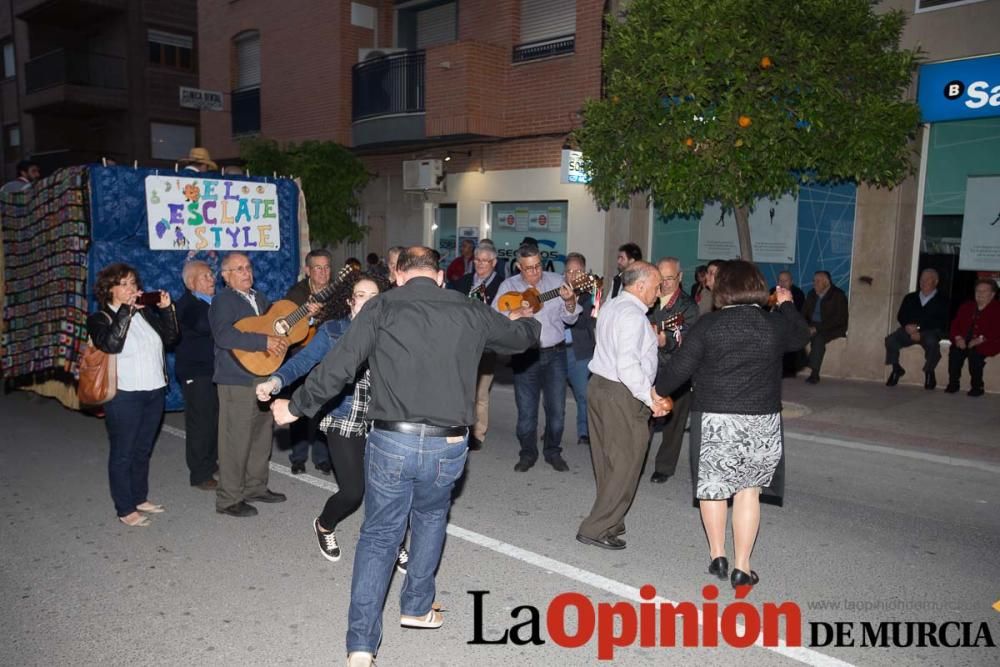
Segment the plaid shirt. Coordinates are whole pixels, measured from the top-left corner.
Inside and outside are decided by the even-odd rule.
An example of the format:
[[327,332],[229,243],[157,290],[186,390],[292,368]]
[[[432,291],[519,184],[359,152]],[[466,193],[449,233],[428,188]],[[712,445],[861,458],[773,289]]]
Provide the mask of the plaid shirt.
[[370,370],[366,369],[362,377],[355,382],[351,411],[348,417],[335,417],[329,414],[320,421],[320,429],[326,432],[333,430],[343,437],[354,437],[367,435],[368,429],[368,423],[366,419],[370,398]]

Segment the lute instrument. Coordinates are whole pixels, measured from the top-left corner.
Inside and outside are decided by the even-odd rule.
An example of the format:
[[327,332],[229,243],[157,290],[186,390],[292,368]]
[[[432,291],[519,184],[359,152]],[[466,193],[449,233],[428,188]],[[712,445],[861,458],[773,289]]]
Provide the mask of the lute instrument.
[[[530,287],[523,291],[511,291],[497,297],[498,311],[507,312],[521,308],[523,302],[527,302],[535,314],[540,311],[544,302],[559,296],[560,287],[541,293]],[[569,284],[575,293],[590,292],[603,286],[603,279],[593,274],[584,274],[573,279]]]
[[[244,318],[236,322],[234,326],[238,331],[281,337],[291,346],[306,339],[310,331],[308,307],[309,303],[320,303],[330,298],[339,284],[348,278],[356,270],[348,266],[340,270],[335,278],[326,287],[312,295],[304,304],[298,305],[287,299],[276,301],[263,315]],[[249,372],[259,376],[267,376],[272,374],[281,366],[288,350],[280,354],[272,354],[266,350],[259,351],[235,350],[231,351],[237,362]]]

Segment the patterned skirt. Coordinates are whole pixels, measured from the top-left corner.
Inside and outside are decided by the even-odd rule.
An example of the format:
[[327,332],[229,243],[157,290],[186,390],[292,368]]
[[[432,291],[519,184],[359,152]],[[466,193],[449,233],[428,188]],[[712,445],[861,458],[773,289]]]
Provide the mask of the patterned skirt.
[[[760,487],[780,496],[783,478],[783,434],[781,414],[750,415],[691,412],[691,453],[692,477],[695,487],[694,491],[696,499],[717,500],[727,499],[746,488]],[[777,473],[778,481],[777,488],[771,488]]]

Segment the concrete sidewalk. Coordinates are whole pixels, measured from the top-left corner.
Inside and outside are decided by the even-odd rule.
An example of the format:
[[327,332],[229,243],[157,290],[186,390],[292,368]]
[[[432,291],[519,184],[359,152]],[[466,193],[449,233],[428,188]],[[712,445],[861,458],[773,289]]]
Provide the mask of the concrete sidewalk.
[[823,379],[819,385],[808,385],[800,377],[783,380],[783,399],[786,405],[786,429],[791,432],[825,436],[947,456],[994,462],[1000,462],[1000,395],[990,394],[976,398],[968,397],[964,391],[956,394],[945,394],[941,386],[931,392],[920,387],[897,386],[889,388],[882,383]]

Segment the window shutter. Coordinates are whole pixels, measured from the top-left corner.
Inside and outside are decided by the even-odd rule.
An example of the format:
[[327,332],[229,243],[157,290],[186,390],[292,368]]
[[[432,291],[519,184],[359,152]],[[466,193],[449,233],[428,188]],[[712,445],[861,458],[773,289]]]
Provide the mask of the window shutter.
[[521,35],[520,40],[522,44],[530,43],[575,34],[576,22],[576,0],[521,0]]
[[260,43],[259,32],[240,38],[236,42],[238,71],[237,76],[237,90],[241,90],[246,88],[259,87],[261,80],[260,53]]
[[180,48],[193,49],[193,37],[176,34],[150,29],[148,32],[148,41],[156,43]]
[[417,12],[417,49],[423,49],[438,44],[455,41],[457,33],[457,20],[456,3],[452,2]]

